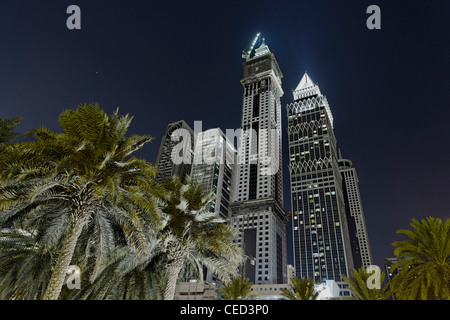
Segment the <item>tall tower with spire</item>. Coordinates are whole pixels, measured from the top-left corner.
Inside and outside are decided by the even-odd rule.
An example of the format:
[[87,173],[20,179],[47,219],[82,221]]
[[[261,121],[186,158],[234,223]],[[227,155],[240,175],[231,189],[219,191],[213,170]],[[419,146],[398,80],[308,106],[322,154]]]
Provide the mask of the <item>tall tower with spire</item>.
[[241,83],[243,87],[242,113],[241,124],[242,134],[238,148],[237,175],[237,185],[235,201],[231,206],[232,214],[232,223],[239,231],[239,235],[236,240],[244,249],[247,259],[243,272],[254,284],[273,284],[287,282],[287,272],[286,227],[288,219],[283,208],[281,110],[281,104],[280,99],[283,93],[281,80],[283,76],[274,55],[264,41],[259,45],[258,34],[248,51],[244,51],[243,76]]
[[293,93],[294,102],[287,105],[289,146],[289,164],[293,235],[294,265],[297,278],[308,277],[313,278],[318,282],[334,279],[343,290],[344,295],[348,294],[340,274],[348,275],[353,268],[353,260],[346,213],[345,196],[342,184],[342,177],[339,169],[337,143],[333,128],[333,117],[326,97],[322,94],[318,85],[313,82],[306,72]]

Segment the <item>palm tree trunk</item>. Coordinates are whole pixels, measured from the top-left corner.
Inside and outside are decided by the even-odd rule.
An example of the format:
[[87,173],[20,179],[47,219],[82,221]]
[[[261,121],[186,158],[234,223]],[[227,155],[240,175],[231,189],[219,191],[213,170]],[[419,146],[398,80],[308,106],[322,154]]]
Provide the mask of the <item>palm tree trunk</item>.
[[169,264],[167,270],[167,282],[166,287],[164,293],[164,300],[174,300],[174,299],[178,277],[181,271],[183,263],[183,260],[179,259],[181,260],[176,260]]
[[62,289],[68,268],[72,259],[73,254],[79,237],[83,228],[87,221],[87,219],[78,219],[70,229],[65,239],[50,280],[44,295],[43,300],[57,300],[59,296]]

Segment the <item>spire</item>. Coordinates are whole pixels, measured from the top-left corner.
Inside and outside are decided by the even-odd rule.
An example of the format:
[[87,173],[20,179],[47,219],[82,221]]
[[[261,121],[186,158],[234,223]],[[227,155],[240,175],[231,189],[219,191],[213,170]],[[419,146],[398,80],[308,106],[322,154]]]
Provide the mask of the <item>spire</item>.
[[255,51],[255,56],[259,56],[270,52],[269,48],[266,44],[265,42],[265,38],[263,38],[262,41],[261,45]]
[[307,72],[305,72],[301,80],[297,86],[295,90],[295,91],[303,89],[314,86],[314,82],[312,80],[308,75]]
[[293,90],[294,100],[296,101],[300,99],[306,99],[315,96],[321,95],[321,93],[318,85],[313,82],[313,81],[306,72],[305,72],[302,78],[294,91]]

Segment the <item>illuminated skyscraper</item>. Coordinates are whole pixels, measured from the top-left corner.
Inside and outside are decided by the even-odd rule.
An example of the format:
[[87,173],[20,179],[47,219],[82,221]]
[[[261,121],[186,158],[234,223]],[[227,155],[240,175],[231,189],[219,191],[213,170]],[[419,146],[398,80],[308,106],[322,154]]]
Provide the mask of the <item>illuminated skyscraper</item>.
[[201,183],[205,190],[215,193],[215,202],[211,204],[211,211],[214,211],[228,221],[231,216],[229,212],[229,204],[233,201],[235,189],[234,187],[235,183],[233,174],[236,161],[236,150],[232,143],[228,140],[220,128],[215,128],[204,131],[197,134],[194,152],[194,156],[192,165],[191,176],[194,181]]
[[320,282],[327,280],[334,280],[343,288],[343,284],[340,274],[348,275],[353,268],[353,260],[346,214],[345,197],[342,185],[342,177],[339,170],[337,149],[333,126],[333,117],[326,97],[322,95],[318,86],[314,83],[306,72],[293,93],[294,102],[287,105],[290,162],[289,163],[293,234],[294,266],[297,277],[311,277]]
[[343,159],[339,153],[339,169],[341,173],[347,213],[347,218],[349,230],[349,234],[351,243],[353,260],[355,269],[362,267],[366,268],[372,265],[372,259],[368,236],[359,187],[359,180],[355,169],[351,161],[347,159]]
[[[234,199],[235,187],[235,172],[234,168],[236,161],[236,150],[233,144],[229,141],[220,128],[216,128],[197,133],[196,138],[191,173],[192,180],[201,184],[206,191],[214,193],[215,201],[210,204],[210,211],[216,213],[228,223],[231,217],[229,206]],[[205,283],[220,283],[216,276],[205,267],[203,272]]]
[[[237,181],[236,200],[231,206],[232,212],[232,223],[239,231],[239,236],[236,240],[244,249],[247,259],[245,274],[254,284],[266,284],[287,283],[286,225],[288,220],[283,207],[281,125],[281,104],[280,99],[283,94],[281,86],[282,74],[275,57],[263,40],[259,46],[258,34],[249,51],[243,53],[246,60],[243,64],[243,78],[241,82],[243,89],[241,128],[245,132],[238,147]],[[256,48],[253,55],[253,45]]]

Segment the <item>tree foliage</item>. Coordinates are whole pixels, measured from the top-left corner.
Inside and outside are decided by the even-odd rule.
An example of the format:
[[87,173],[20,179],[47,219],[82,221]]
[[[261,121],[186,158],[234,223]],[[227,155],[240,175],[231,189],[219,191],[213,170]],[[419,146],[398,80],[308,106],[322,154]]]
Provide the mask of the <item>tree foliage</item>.
[[312,278],[304,278],[293,277],[291,280],[290,289],[284,289],[286,288],[281,289],[282,293],[282,296],[290,300],[316,300],[319,294],[315,289],[315,280]]
[[416,219],[412,219],[411,224],[412,229],[398,230],[398,233],[406,235],[408,239],[401,241],[397,241],[392,244],[395,248],[394,252],[399,261],[392,266],[393,271],[397,270],[398,274],[393,277],[391,285],[397,299],[420,300],[428,300],[441,299],[450,300],[450,218],[443,222],[440,218],[430,217],[426,219],[422,219],[420,222]]
[[13,130],[19,125],[21,121],[21,117],[12,117],[14,118],[4,119],[0,118],[0,151],[2,148],[2,146],[6,144],[11,142],[11,140],[19,136],[20,134],[14,131]]
[[251,292],[251,287],[252,289],[253,284],[248,278],[244,277],[236,277],[231,280],[228,285],[218,290],[219,294],[223,295],[222,300],[245,300],[253,297],[254,296]]
[[[130,242],[139,249],[144,247],[142,237],[145,222],[149,225],[157,225],[159,221],[155,203],[151,195],[154,185],[153,178],[156,172],[155,168],[144,160],[136,158],[132,154],[153,139],[146,135],[141,136],[137,135],[125,136],[133,117],[119,115],[118,110],[108,116],[97,104],[81,105],[74,110],[65,110],[58,119],[64,133],[55,133],[45,128],[36,129],[30,132],[34,140],[7,145],[0,164],[0,224],[11,224],[17,229],[25,230],[34,236],[38,247],[43,253],[52,252],[54,259],[52,275],[43,298],[57,300],[69,265],[77,249],[95,256],[95,267],[92,271],[92,280],[94,279],[106,254],[112,250],[117,242]],[[84,244],[84,249],[77,248],[77,244]],[[10,276],[11,286],[16,285]]]
[[[233,278],[244,257],[243,250],[233,242],[237,231],[210,209],[214,196],[204,190],[202,186],[188,178],[184,183],[177,177],[169,178],[160,185],[154,182],[156,168],[143,159],[137,158],[134,154],[153,139],[147,135],[126,135],[132,119],[129,115],[121,116],[117,110],[107,115],[98,104],[83,104],[72,110],[66,110],[58,117],[62,133],[53,132],[43,127],[28,132],[26,141],[11,141],[20,135],[14,131],[21,118],[0,119],[0,227],[0,299],[174,299],[178,281],[184,276],[194,277],[202,281],[204,266],[227,285],[219,291],[225,299],[243,299],[251,297],[251,283],[248,278]],[[369,275],[364,269],[354,270],[350,277],[342,276],[356,297],[361,300],[384,299],[393,292],[398,299],[450,299],[450,221],[431,217],[419,221],[413,218],[410,230],[397,230],[408,239],[392,243],[399,261],[392,267],[399,272],[383,289],[368,289],[367,282]],[[282,293],[288,300],[312,300],[318,297],[314,279],[293,277],[290,289],[283,289]],[[77,265],[82,271],[82,290],[69,290],[63,286],[69,264]]]
[[358,300],[385,300],[389,298],[390,294],[387,289],[388,287],[387,285],[383,286],[382,285],[385,279],[385,273],[381,272],[379,281],[380,283],[380,289],[374,288],[370,289],[367,283],[370,276],[371,276],[363,266],[359,269],[354,269],[350,277],[348,277],[345,275],[340,275],[348,285],[351,292],[355,295]]
[[212,194],[204,190],[202,185],[189,179],[184,183],[176,176],[163,181],[162,187],[165,191],[163,196],[159,198],[161,216],[167,216],[167,224],[161,233],[166,244],[167,272],[167,286],[164,299],[171,300],[174,296],[175,284],[182,270],[192,270],[201,281],[203,277],[203,266],[207,267],[209,271],[215,274],[218,278],[226,283],[230,280],[230,276],[236,274],[238,266],[243,262],[243,251],[231,240],[236,236],[235,231],[225,220],[219,217],[217,213],[210,211],[210,203],[214,199]]

